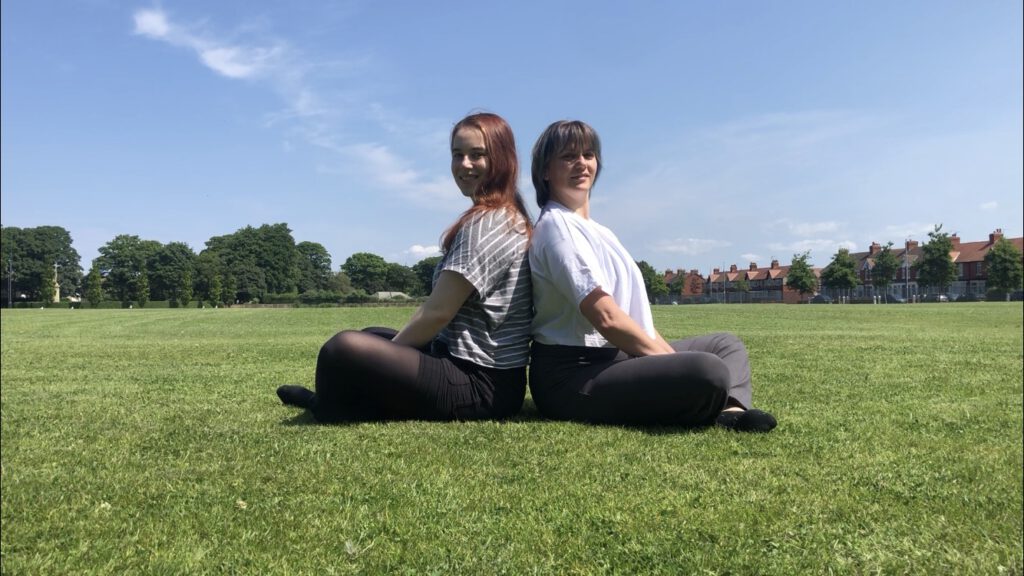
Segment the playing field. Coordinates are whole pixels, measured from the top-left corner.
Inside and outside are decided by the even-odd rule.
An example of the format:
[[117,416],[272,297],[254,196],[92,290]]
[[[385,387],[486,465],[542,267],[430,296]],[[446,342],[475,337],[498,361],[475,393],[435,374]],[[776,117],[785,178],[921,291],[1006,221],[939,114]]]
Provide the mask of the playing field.
[[1024,459],[1022,444],[1022,307],[1020,303],[912,305],[723,305],[655,307],[656,322],[667,339],[715,331],[733,331],[746,341],[753,359],[755,404],[777,415],[780,426],[768,435],[742,435],[719,430],[635,429],[546,422],[529,402],[520,417],[508,423],[382,423],[324,426],[281,404],[273,391],[279,383],[311,383],[317,347],[337,330],[372,325],[401,326],[412,308],[101,310],[2,310],[2,572],[6,574],[779,574],[1022,574]]

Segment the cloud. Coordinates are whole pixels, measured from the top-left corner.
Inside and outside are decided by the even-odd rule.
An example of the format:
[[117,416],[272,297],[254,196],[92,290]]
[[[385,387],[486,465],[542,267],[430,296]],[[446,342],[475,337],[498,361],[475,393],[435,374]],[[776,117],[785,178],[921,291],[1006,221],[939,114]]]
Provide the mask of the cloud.
[[144,9],[136,12],[134,16],[135,26],[135,33],[153,38],[159,39],[168,35],[170,31],[170,26],[167,21],[165,13],[160,10],[154,9]]
[[204,66],[227,78],[263,82],[279,94],[285,102],[285,109],[266,115],[266,126],[282,125],[288,131],[286,149],[291,147],[290,138],[297,138],[330,153],[330,161],[318,163],[317,170],[331,174],[357,173],[379,189],[423,206],[448,210],[463,200],[446,177],[424,174],[388,145],[373,142],[349,143],[346,121],[373,122],[386,133],[401,133],[403,143],[411,142],[443,149],[448,131],[439,131],[436,122],[409,120],[388,112],[380,103],[366,101],[345,91],[331,90],[331,100],[326,102],[312,72],[326,68],[335,76],[340,69],[348,72],[368,64],[365,57],[346,62],[315,63],[303,61],[298,51],[283,41],[260,39],[249,42],[229,41],[197,26],[185,26],[173,22],[161,8],[139,9],[134,14],[134,34],[193,51]]
[[741,255],[741,259],[751,262],[757,262],[763,260],[763,257],[757,254],[747,253]]
[[351,159],[363,175],[380,187],[396,192],[405,199],[424,206],[446,211],[450,211],[453,206],[461,206],[464,202],[462,196],[454,191],[454,185],[449,178],[439,176],[433,177],[427,176],[410,167],[404,159],[394,153],[388,146],[377,143],[363,143],[343,147],[339,150]]
[[424,246],[416,244],[404,251],[405,254],[408,254],[420,260],[429,257],[441,255],[440,247],[436,245]]
[[690,238],[678,238],[659,241],[650,247],[651,249],[658,252],[680,253],[690,255],[697,255],[710,252],[718,248],[731,246],[731,242],[718,240]]
[[172,45],[189,49],[195,52],[202,63],[212,70],[226,77],[236,79],[246,79],[288,70],[285,62],[286,48],[283,44],[265,46],[254,46],[227,42],[199,32],[195,32],[171,22],[163,10],[157,8],[137,10],[134,14],[135,34],[166,42]]
[[855,251],[857,246],[854,242],[847,240],[838,241],[831,239],[804,239],[793,242],[785,243],[780,243],[776,242],[768,244],[769,249],[774,252],[799,254],[808,251],[818,259],[824,256],[830,257],[841,248],[845,248],[851,251]]
[[979,208],[984,211],[995,211],[998,207],[998,203],[994,201],[991,201],[980,204]]

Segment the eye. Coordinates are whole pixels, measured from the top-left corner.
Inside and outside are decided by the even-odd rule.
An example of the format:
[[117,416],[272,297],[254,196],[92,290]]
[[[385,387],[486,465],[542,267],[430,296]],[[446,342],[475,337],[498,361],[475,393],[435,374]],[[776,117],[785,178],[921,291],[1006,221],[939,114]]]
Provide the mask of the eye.
[[596,158],[596,154],[592,151],[585,151],[583,155],[585,159],[590,160]]

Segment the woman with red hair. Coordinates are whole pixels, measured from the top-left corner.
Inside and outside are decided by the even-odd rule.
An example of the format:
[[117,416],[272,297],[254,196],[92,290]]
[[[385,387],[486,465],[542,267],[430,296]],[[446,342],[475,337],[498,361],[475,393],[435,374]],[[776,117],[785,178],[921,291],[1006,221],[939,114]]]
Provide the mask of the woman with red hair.
[[532,224],[518,189],[518,160],[512,130],[502,118],[492,113],[477,113],[460,120],[450,134],[452,176],[461,192],[472,201],[472,206],[442,235],[443,256],[436,269],[432,293],[400,332],[376,329],[339,332],[322,346],[316,364],[315,392],[301,386],[283,385],[276,391],[284,404],[308,408],[319,422],[397,419],[451,420],[498,419],[514,415],[521,407],[525,395],[532,312],[531,278],[527,253]]

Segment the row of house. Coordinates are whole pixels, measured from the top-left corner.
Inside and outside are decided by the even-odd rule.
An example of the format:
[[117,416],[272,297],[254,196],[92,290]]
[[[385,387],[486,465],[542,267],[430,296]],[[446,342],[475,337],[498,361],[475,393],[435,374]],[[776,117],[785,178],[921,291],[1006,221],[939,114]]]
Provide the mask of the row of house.
[[[772,260],[768,267],[760,267],[753,262],[744,270],[733,264],[727,271],[715,268],[709,276],[703,276],[696,270],[665,271],[664,277],[666,284],[672,286],[678,281],[679,290],[669,294],[665,301],[769,302],[796,303],[807,299],[786,284],[786,278],[791,267],[780,265],[778,260]],[[950,236],[953,247],[950,255],[957,269],[957,279],[948,289],[947,295],[953,300],[962,296],[983,296],[986,292],[987,271],[985,265],[985,256],[995,243],[1004,237],[1001,229],[997,229],[984,241],[964,242],[955,234]],[[919,285],[914,265],[922,256],[923,250],[918,241],[908,240],[902,248],[893,247],[891,251],[902,264],[895,277],[888,286],[888,295],[910,300],[922,296],[925,287]],[[874,266],[874,258],[882,251],[882,245],[873,241],[867,252],[850,253],[856,264],[859,280],[858,286],[841,294],[831,294],[827,288],[817,288],[831,296],[858,299],[870,299],[876,296],[887,296],[873,287],[871,273]],[[1024,252],[1024,236],[1008,239],[1019,251]],[[822,268],[813,268],[814,275],[820,279]]]

